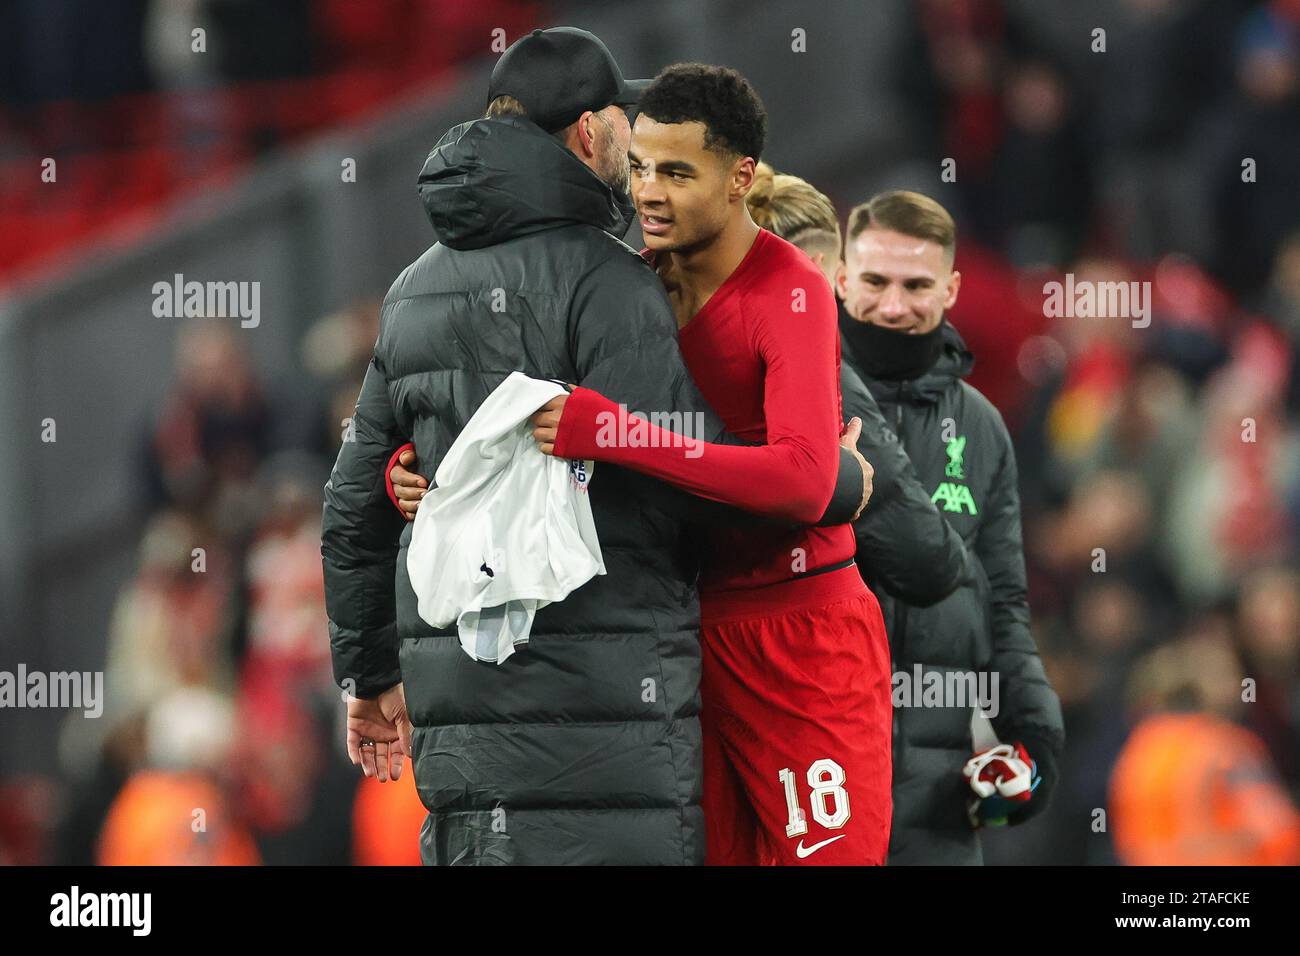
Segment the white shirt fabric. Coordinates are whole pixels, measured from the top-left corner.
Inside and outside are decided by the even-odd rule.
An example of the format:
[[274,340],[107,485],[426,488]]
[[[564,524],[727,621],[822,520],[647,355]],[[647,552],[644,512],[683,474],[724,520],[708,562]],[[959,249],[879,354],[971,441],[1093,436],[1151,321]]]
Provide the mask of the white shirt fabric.
[[527,641],[536,611],[563,598],[594,576],[606,573],[586,490],[595,462],[565,460],[543,455],[533,438],[526,418],[565,389],[557,383],[534,379],[515,371],[494,390],[467,423],[437,469],[434,485],[419,504],[407,556],[407,568],[422,620],[439,629],[457,623],[461,646],[473,660],[502,663]]

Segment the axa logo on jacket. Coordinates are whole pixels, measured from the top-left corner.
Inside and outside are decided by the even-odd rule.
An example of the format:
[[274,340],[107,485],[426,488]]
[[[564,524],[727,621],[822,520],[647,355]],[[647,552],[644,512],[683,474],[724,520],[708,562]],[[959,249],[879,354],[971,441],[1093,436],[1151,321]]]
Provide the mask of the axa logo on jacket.
[[[978,509],[968,486],[954,481],[944,481],[939,484],[931,498],[936,505],[942,503],[944,511],[961,513],[965,508],[970,515],[978,515]],[[965,462],[966,436],[957,436],[946,443],[947,463],[945,467],[945,475],[951,479],[966,480]]]
[[439,629],[456,623],[462,648],[474,660],[501,664],[528,641],[535,613],[606,571],[587,493],[595,462],[570,462],[543,455],[530,435],[526,419],[539,407],[565,390],[561,384],[533,379],[516,370],[498,386],[471,417],[437,469],[434,486],[419,505],[407,554],[407,568],[421,618]]

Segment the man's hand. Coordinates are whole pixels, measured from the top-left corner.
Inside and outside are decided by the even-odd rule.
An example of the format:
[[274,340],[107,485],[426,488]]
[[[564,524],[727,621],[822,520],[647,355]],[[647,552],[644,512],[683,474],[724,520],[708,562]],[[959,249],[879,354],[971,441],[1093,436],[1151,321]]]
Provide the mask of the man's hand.
[[1018,825],[1043,812],[1046,808],[1057,777],[1054,754],[1046,744],[1033,739],[1032,745],[1039,755],[1033,758],[1024,739],[1013,744],[1000,744],[977,754],[963,766],[963,772],[975,794],[968,804],[968,814],[973,827]]
[[558,428],[567,399],[567,394],[561,394],[553,398],[531,415],[528,420],[533,429],[533,436],[543,454],[553,455]]
[[1016,748],[1030,762],[1034,769],[1035,778],[1032,798],[1028,803],[1013,810],[1008,817],[1008,823],[1013,826],[1022,824],[1044,812],[1048,807],[1058,779],[1058,772],[1055,753],[1047,743],[1029,735],[1016,742]]
[[870,464],[860,453],[857,448],[857,443],[860,436],[862,424],[861,419],[855,416],[849,422],[842,433],[840,439],[841,446],[851,451],[858,460],[863,470],[863,494],[860,506],[850,520],[855,522],[867,505],[873,492],[873,483],[874,469]]
[[427,481],[421,476],[409,470],[405,466],[413,466],[416,460],[415,452],[409,449],[402,452],[390,473],[390,479],[403,516],[409,521],[414,520],[419,503],[427,492]]
[[374,699],[364,700],[349,696],[347,702],[346,741],[349,757],[352,763],[361,767],[366,777],[375,777],[381,782],[400,779],[405,760],[412,754],[411,734],[412,726],[407,714],[403,683],[399,683]]

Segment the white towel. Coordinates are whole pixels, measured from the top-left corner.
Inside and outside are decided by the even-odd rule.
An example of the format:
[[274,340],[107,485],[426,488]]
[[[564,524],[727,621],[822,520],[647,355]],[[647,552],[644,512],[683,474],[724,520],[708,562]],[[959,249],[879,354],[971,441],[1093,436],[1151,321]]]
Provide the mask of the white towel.
[[606,573],[586,489],[595,462],[569,461],[543,455],[532,437],[527,417],[565,388],[514,371],[493,391],[468,422],[436,470],[435,484],[419,504],[407,556],[407,568],[422,620],[439,629],[456,621],[462,648],[472,659],[501,664],[527,641],[536,611],[563,598],[594,576]]

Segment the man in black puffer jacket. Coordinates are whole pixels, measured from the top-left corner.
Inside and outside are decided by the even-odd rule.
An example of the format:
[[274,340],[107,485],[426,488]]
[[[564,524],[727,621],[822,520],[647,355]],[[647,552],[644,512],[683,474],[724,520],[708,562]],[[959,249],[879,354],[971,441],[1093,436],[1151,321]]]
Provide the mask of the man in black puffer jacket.
[[[435,146],[420,176],[420,192],[438,241],[397,278],[385,299],[375,354],[326,492],[322,542],[335,677],[356,699],[349,702],[349,751],[380,779],[397,770],[400,750],[410,745],[418,791],[430,814],[420,835],[426,864],[702,863],[697,566],[685,518],[736,521],[736,514],[616,467],[600,465],[588,491],[607,572],[536,614],[527,649],[502,667],[469,660],[452,629],[435,630],[420,619],[404,560],[411,533],[387,496],[385,476],[395,452],[410,436],[427,479],[483,400],[513,371],[588,386],[633,409],[704,416],[704,441],[727,439],[684,370],[668,300],[654,271],[619,239],[629,223],[627,87],[600,42],[584,32],[561,27],[527,36],[504,54],[493,75],[488,118],[456,126]],[[864,482],[856,458],[845,457],[825,521],[842,522],[860,506]],[[411,740],[397,732],[410,718]]]
[[933,707],[921,692],[929,674],[983,674],[991,723],[1001,742],[1023,744],[1040,777],[1031,799],[1008,816],[1013,826],[1041,812],[1049,798],[1065,736],[1059,701],[1047,680],[1030,631],[1014,449],[999,412],[963,379],[974,363],[957,332],[942,316],[956,300],[961,275],[952,270],[956,229],[944,207],[917,193],[883,193],[850,213],[845,245],[845,265],[836,282],[846,311],[841,315],[842,361],[862,377],[939,511],[961,535],[971,556],[969,580],[941,601],[924,608],[873,584],[887,624],[895,674],[894,807],[889,864],[976,864],[983,861],[980,845],[966,808],[973,795],[961,769],[972,753],[972,706],[946,699]]

